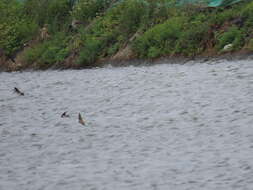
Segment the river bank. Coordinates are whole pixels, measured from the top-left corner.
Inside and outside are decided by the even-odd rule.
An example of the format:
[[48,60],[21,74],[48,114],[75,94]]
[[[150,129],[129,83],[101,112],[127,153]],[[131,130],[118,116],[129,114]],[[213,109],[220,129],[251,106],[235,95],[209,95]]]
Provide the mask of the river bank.
[[5,72],[24,71],[28,71],[51,70],[59,70],[78,69],[76,70],[83,69],[87,69],[96,67],[96,68],[100,67],[101,68],[109,66],[117,67],[134,66],[138,66],[142,65],[145,66],[149,66],[159,64],[185,64],[189,62],[195,61],[200,63],[215,62],[230,61],[249,60],[253,60],[253,53],[250,51],[240,51],[242,52],[237,52],[220,55],[215,55],[209,56],[205,55],[201,55],[193,57],[165,57],[157,58],[152,60],[150,59],[123,59],[119,60],[109,59],[98,62],[92,66],[88,67],[84,66],[84,67],[74,65],[58,63],[52,64],[51,66],[44,69],[39,68],[34,65],[23,65],[19,62],[14,62],[11,60],[6,59],[0,63],[0,72]]
[[138,1],[134,0],[114,1],[116,0],[100,1],[79,0],[73,5],[69,0],[57,1],[58,0],[46,1],[30,0],[22,1],[13,0],[0,2],[1,15],[0,20],[0,70],[13,71],[31,69],[35,70],[58,69],[75,69],[97,67],[109,63],[125,64],[131,62],[145,62],[156,63],[158,59],[168,58],[168,62],[179,62],[186,59],[220,59],[224,58],[236,59],[240,57],[247,59],[253,52],[253,2],[247,0],[227,6],[214,8],[204,7],[200,4],[180,6],[173,5],[171,0],[160,0],[155,2],[151,0]]

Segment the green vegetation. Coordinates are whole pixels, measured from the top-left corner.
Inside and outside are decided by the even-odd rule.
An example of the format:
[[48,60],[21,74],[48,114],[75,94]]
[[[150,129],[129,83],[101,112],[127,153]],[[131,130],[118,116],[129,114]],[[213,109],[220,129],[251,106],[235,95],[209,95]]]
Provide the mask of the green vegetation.
[[248,49],[252,51],[253,51],[253,37],[251,40],[250,38],[249,45]]
[[111,2],[110,0],[98,0],[94,1],[88,0],[81,0],[75,5],[73,9],[72,14],[74,18],[82,21],[83,22],[87,23],[104,12],[109,6]]
[[32,38],[38,29],[38,26],[34,20],[30,18],[23,14],[23,4],[19,3],[14,0],[1,0],[0,3],[0,48],[4,50],[6,55],[12,55],[16,53],[23,45],[25,43],[32,39]]
[[[31,65],[35,64],[39,68],[47,68],[56,63],[63,64],[69,56],[74,56],[72,66],[83,67],[92,66],[98,61],[104,59],[108,59],[127,46],[130,46],[132,51],[132,57],[139,58],[148,58],[152,59],[163,56],[191,56],[205,54],[208,50],[217,54],[242,50],[253,51],[253,1],[245,1],[228,7],[214,8],[205,8],[191,5],[180,7],[175,5],[176,0],[80,0],[76,1],[72,0],[25,0],[22,2],[15,0],[0,0],[0,47],[7,56],[15,56],[18,52],[22,52],[22,64]],[[44,28],[48,35],[46,38],[41,37],[41,32]],[[228,45],[231,47],[228,51],[224,51],[224,47]],[[29,47],[25,48],[25,44],[29,44]]]
[[236,50],[241,48],[244,44],[244,32],[239,29],[238,27],[232,26],[225,32],[217,36],[217,40],[218,40],[217,44],[217,48],[218,50],[222,50],[224,46],[229,45],[227,44],[232,44],[232,49],[230,50]]
[[64,61],[65,58],[69,55],[70,51],[68,47],[68,43],[69,39],[66,35],[67,34],[63,33],[60,32],[55,34],[51,40],[43,41],[45,42],[40,43],[34,47],[30,48],[25,51],[23,56],[27,64],[33,64],[35,63],[37,67],[42,68],[46,68],[55,63],[59,63]]

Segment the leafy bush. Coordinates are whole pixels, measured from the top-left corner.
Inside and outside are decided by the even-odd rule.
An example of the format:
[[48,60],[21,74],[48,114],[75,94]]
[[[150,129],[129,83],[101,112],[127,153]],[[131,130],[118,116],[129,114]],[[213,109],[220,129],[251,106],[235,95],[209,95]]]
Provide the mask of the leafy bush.
[[201,14],[200,14],[192,20],[187,22],[188,23],[184,25],[184,29],[181,35],[179,40],[177,42],[176,49],[176,53],[184,54],[185,55],[190,56],[195,55],[203,51],[204,46],[203,44],[208,40],[209,36],[208,37],[209,26],[207,22],[206,21],[207,19],[205,15]]
[[84,22],[87,22],[95,17],[99,14],[103,12],[110,4],[113,1],[111,0],[79,0],[77,4],[74,7],[72,14],[74,17],[75,18]]
[[79,57],[77,61],[77,64],[80,65],[90,66],[91,64],[95,62],[100,52],[103,48],[103,42],[99,40],[94,37],[90,36],[87,36],[86,38],[84,47],[81,49]]
[[119,24],[120,30],[126,32],[124,33],[130,34],[136,31],[143,22],[148,13],[147,11],[148,9],[148,4],[144,1],[128,0],[124,2],[117,8],[120,10],[119,19]]
[[228,9],[224,11],[224,9],[219,9],[214,12],[215,14],[210,15],[210,21],[209,21],[211,25],[220,25],[224,24],[224,22],[232,20],[233,18],[237,18],[239,17],[239,13],[238,9]]
[[33,48],[31,48],[27,50],[26,51],[23,56],[24,61],[28,64],[32,64],[38,60],[39,60],[41,56],[45,50],[45,44],[40,44]]
[[161,55],[162,54],[162,50],[156,47],[151,47],[148,49],[147,56],[147,57],[151,58],[155,58]]
[[68,55],[70,50],[69,50],[67,46],[68,44],[68,37],[63,33],[57,33],[56,36],[58,37],[56,37],[51,40],[43,42],[40,44],[27,50],[24,54],[24,61],[29,64],[37,63],[37,64],[42,67],[47,66],[53,65],[51,64],[62,62]]
[[27,16],[34,18],[35,21],[41,26],[46,25],[44,24],[49,24],[51,30],[55,32],[58,31],[64,27],[69,23],[70,23],[72,6],[71,2],[68,0],[26,0],[24,6],[24,11]]
[[143,2],[134,0],[128,0],[118,4],[112,8],[102,17],[98,17],[96,21],[86,30],[85,30],[82,38],[83,40],[82,47],[80,51],[79,59],[77,60],[77,64],[82,65],[89,65],[95,62],[99,57],[103,57],[110,56],[118,51],[121,45],[122,45],[128,40],[129,36],[133,35],[139,27],[142,22],[143,15],[144,11],[144,6]]
[[134,43],[133,42],[133,47],[134,51],[140,56],[143,57],[147,57],[154,58],[156,54],[157,55],[163,55],[167,54],[174,53],[177,41],[178,40],[179,40],[182,34],[182,30],[185,23],[186,23],[186,19],[183,17],[175,17],[171,19],[162,24],[157,25],[144,33],[143,35],[136,39]]
[[37,25],[32,19],[25,17],[22,13],[23,8],[21,4],[14,0],[6,1],[4,0],[0,2],[0,37],[1,35],[0,42],[0,46],[4,51],[6,55],[11,55],[15,54],[15,52],[22,48],[24,43],[30,40],[34,36],[38,29]]
[[50,3],[48,4],[47,13],[47,17],[48,15],[46,22],[50,24],[51,24],[52,28],[53,31],[57,31],[61,29],[62,27],[70,22],[70,12],[72,8],[69,0],[50,0]]
[[243,46],[244,42],[244,34],[241,30],[234,26],[232,26],[229,30],[223,33],[217,35],[217,37],[216,37],[218,42],[216,46],[218,50],[222,50],[226,45],[231,44],[233,45],[232,50],[236,50]]
[[116,43],[114,44],[110,47],[108,49],[106,53],[108,56],[111,56],[115,54],[115,52],[116,54],[119,49],[119,43]]
[[241,14],[242,17],[245,21],[244,25],[250,30],[252,30],[253,24],[253,2],[250,3],[242,9]]

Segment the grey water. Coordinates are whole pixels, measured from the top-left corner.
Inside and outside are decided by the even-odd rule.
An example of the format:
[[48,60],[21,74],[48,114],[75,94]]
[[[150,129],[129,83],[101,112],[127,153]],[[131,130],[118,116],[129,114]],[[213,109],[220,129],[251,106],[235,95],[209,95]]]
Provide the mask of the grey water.
[[[185,64],[162,64],[150,66],[108,67],[95,69],[79,70],[32,72],[0,73],[0,190],[133,190],[221,190],[253,190],[253,62],[249,60],[239,61],[222,61],[201,63],[195,62],[189,62]],[[83,116],[87,124],[83,126],[78,123],[78,115],[79,111]],[[13,92],[14,86],[25,92],[25,96],[19,96]],[[61,114],[67,110],[70,118],[60,118]]]

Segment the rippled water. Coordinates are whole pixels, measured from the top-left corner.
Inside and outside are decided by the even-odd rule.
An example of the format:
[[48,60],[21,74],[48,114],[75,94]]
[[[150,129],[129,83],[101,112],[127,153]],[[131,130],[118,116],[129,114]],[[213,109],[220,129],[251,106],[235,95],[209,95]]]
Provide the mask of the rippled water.
[[[211,190],[216,189],[229,190],[234,189],[253,190],[253,61],[242,61],[232,62],[222,61],[214,63],[196,63],[192,62],[182,65],[163,64],[146,67],[142,66],[138,67],[107,68],[75,71],[56,71],[12,73],[0,73],[0,190],[70,190],[133,190]],[[79,125],[77,118],[80,111],[87,121],[87,126]],[[15,86],[25,91],[25,96],[19,96],[12,91]],[[60,118],[63,111],[68,111],[70,118]]]

